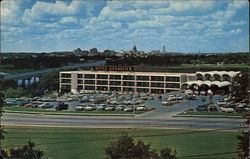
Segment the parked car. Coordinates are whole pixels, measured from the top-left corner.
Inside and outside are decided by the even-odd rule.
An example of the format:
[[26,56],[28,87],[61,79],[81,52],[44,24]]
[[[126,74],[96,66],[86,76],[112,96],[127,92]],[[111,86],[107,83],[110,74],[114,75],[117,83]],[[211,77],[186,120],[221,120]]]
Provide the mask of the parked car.
[[169,95],[166,100],[168,101],[172,101],[176,100],[176,97],[173,95]]
[[117,111],[122,111],[126,108],[124,106],[120,105],[119,105],[114,109]]
[[133,108],[131,107],[127,107],[123,110],[126,112],[132,112],[133,110]]
[[28,103],[28,104],[23,105],[26,107],[34,107],[32,103]]
[[223,100],[220,100],[216,102],[219,107],[229,107],[231,105],[229,103]]
[[6,105],[18,105],[18,102],[16,101],[5,101]]
[[89,106],[84,107],[84,110],[89,111],[96,110],[96,107],[91,105],[87,105]]
[[100,111],[101,110],[105,110],[106,106],[106,104],[100,104],[96,106],[96,110]]
[[196,100],[196,96],[192,95],[189,95],[185,97],[187,98],[185,99],[190,100]]
[[80,106],[79,106],[75,107],[76,112],[77,111],[80,111],[84,110],[84,107]]
[[223,112],[231,113],[235,111],[233,110],[235,109],[231,108],[220,107],[220,111]]
[[105,111],[111,111],[115,110],[115,107],[113,106],[109,106],[105,108]]
[[61,102],[54,108],[57,110],[67,110],[69,106],[69,105],[63,102]]
[[146,106],[139,106],[135,109],[138,111],[146,111],[147,110]]
[[49,103],[42,103],[44,104],[38,105],[38,108],[44,108],[42,109],[49,108],[53,108],[55,106],[53,104]]
[[18,104],[16,105],[23,106],[26,104],[29,104],[29,101],[17,101]]
[[202,105],[198,105],[196,108],[196,111],[208,111],[208,108],[206,106]]
[[217,112],[218,110],[217,106],[215,105],[212,105],[208,106],[209,113],[210,112]]

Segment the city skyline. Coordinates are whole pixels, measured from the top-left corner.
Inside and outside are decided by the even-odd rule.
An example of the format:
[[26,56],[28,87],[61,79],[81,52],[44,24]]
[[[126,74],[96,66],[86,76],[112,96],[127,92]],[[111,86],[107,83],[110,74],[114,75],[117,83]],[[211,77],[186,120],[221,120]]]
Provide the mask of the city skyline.
[[160,50],[165,46],[166,51],[175,52],[209,52],[237,52],[242,51],[247,52],[249,49],[249,11],[248,13],[249,5],[246,0],[234,1],[224,0],[226,1],[189,1],[185,2],[181,1],[91,1],[21,1],[7,0],[1,2],[1,52],[42,52],[65,51],[72,50],[79,48],[87,50],[91,48],[96,48],[101,51],[108,49],[119,51],[122,50],[131,50],[134,43],[138,50],[149,51],[157,49]]

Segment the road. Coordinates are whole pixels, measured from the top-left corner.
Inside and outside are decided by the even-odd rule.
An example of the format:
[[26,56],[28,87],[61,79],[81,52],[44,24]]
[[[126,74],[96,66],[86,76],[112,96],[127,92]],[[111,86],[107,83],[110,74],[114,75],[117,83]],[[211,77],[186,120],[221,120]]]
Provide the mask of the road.
[[103,117],[73,116],[69,117],[69,116],[38,115],[24,114],[12,114],[4,113],[3,120],[4,124],[9,125],[20,125],[53,126],[61,126],[92,127],[108,127],[112,128],[131,127],[154,127],[161,128],[166,127],[175,128],[208,129],[222,129],[229,130],[240,129],[243,122],[243,119],[237,119],[201,118],[181,118],[177,117],[169,119],[153,119],[133,117]]
[[39,71],[28,72],[17,74],[9,74],[4,77],[4,80],[17,79],[25,78],[30,77],[31,77],[44,74],[50,72],[62,69],[72,69],[81,67],[90,66],[96,66],[103,65],[105,64],[105,60],[99,60],[101,61],[90,62],[88,63],[76,64],[68,66],[65,66],[57,68],[53,68]]

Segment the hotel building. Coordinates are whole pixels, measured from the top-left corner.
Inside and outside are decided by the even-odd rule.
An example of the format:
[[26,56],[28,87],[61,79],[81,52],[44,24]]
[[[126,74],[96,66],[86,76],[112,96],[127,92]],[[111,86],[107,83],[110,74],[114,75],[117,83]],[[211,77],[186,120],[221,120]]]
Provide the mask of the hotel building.
[[166,93],[172,91],[177,91],[181,89],[182,83],[187,82],[189,77],[188,77],[187,73],[177,73],[155,72],[145,72],[123,71],[115,71],[95,70],[93,71],[70,71],[60,72],[60,92],[64,92],[68,91],[77,90],[80,92],[84,91],[110,91],[127,92],[131,92],[160,93]]

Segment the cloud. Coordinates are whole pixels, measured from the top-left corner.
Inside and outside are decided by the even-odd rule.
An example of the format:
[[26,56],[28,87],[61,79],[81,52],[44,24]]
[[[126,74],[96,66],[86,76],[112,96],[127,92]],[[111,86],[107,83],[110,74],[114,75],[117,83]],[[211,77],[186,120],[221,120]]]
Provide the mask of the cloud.
[[77,18],[70,16],[68,17],[63,17],[60,21],[60,23],[65,24],[74,24],[78,22]]
[[232,34],[237,34],[243,31],[239,28],[237,29],[233,29],[228,32]]

